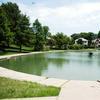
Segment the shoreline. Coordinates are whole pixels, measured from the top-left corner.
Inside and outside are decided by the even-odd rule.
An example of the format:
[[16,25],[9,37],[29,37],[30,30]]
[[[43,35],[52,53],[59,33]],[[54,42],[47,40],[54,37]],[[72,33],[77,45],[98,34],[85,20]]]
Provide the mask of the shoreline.
[[[0,67],[0,76],[3,77],[14,79],[18,80],[27,81],[35,82],[45,85],[52,86],[50,85],[58,87],[62,87],[63,84],[70,81],[79,81],[92,82],[96,82],[100,83],[98,81],[90,80],[71,80],[56,78],[51,77],[41,76],[35,75],[22,72],[16,71],[11,69],[5,68],[1,66]],[[60,85],[56,84],[45,83],[46,80],[50,80],[48,81],[52,80],[58,83],[60,83],[58,84]],[[57,82],[58,81],[60,82]]]
[[0,56],[0,60],[7,59],[11,59],[9,58],[15,57],[27,55],[36,54],[44,53],[48,53],[52,52],[50,53],[55,52],[63,52],[67,50],[54,50],[52,51],[41,51],[35,52],[23,53],[12,54]]
[[81,50],[57,50],[43,51],[39,51],[26,53],[19,53],[15,54],[3,55],[0,56],[0,60],[13,58],[14,57],[22,56],[34,54],[46,53],[59,52],[74,52],[72,51],[79,52],[83,52],[87,51],[85,52],[90,51],[99,51],[96,49],[83,49]]
[[39,76],[25,73],[16,71],[10,69],[4,68],[0,66],[0,75],[1,77],[5,77],[13,79],[25,81],[29,81],[39,83],[44,85],[51,86],[61,87],[64,83],[68,81],[68,80],[53,78],[43,76]]

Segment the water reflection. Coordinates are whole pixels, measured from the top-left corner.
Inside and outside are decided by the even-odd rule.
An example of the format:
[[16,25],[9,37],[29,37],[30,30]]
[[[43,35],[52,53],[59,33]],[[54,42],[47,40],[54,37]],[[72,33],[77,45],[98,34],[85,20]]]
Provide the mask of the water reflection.
[[41,55],[37,56],[39,55],[34,55],[19,57],[17,57],[15,61],[15,59],[5,60],[1,62],[0,61],[0,65],[5,67],[11,69],[18,71],[19,71],[31,74],[42,75],[43,70],[46,70],[48,66],[47,61],[43,54]]
[[37,54],[25,56],[20,57],[16,57],[16,60],[15,58],[2,61],[0,61],[0,66],[18,71],[27,73],[32,74],[41,75],[45,75],[51,77],[63,78],[68,79],[77,79],[94,80],[100,78],[100,53],[98,52],[93,52],[93,55],[89,55],[89,54],[88,50],[87,52],[63,52],[49,53]]
[[54,65],[54,66],[58,68],[62,68],[66,63],[69,63],[69,60],[62,58],[48,58],[49,62],[50,63]]

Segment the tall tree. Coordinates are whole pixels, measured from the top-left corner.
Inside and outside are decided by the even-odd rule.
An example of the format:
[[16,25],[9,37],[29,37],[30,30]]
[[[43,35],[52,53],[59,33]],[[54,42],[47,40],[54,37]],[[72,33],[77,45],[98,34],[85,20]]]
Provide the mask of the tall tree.
[[35,41],[34,50],[37,51],[43,50],[45,41],[44,38],[43,29],[41,24],[37,18],[33,24],[33,28],[35,35]]
[[46,42],[47,38],[47,37],[49,33],[49,27],[47,26],[43,26],[43,32],[45,40]]
[[10,27],[11,31],[15,33],[17,28],[16,28],[19,22],[20,16],[20,11],[18,5],[16,3],[8,2],[6,3],[4,3],[1,5],[7,16],[7,18],[9,21],[10,22],[10,26],[8,27]]
[[21,48],[19,49],[21,53],[22,45],[28,44],[26,43],[29,42],[30,39],[29,38],[30,33],[29,30],[29,24],[30,26],[29,22],[29,18],[25,15],[21,14],[19,22],[17,26],[17,30],[15,34],[15,43]]
[[10,34],[10,30],[8,26],[9,25],[8,21],[6,17],[6,15],[2,7],[0,5],[0,47],[1,45],[3,49],[7,44],[7,40]]
[[6,16],[9,22],[9,27],[11,32],[10,33],[8,36],[7,40],[8,42],[7,41],[9,47],[9,44],[12,40],[13,39],[15,38],[11,38],[15,36],[15,32],[16,33],[19,31],[17,26],[18,26],[20,18],[20,11],[18,5],[16,3],[8,2],[6,3],[2,3],[2,5],[1,6],[6,14]]
[[[6,14],[7,18],[9,21],[10,25],[9,25],[13,38],[14,43],[18,45],[20,47],[20,51],[21,53],[22,45],[25,45],[30,40],[29,37],[30,33],[29,35],[30,31],[29,33],[29,24],[30,26],[29,22],[29,18],[25,15],[21,14],[21,10],[20,12],[18,5],[15,3],[10,2],[6,3],[4,5],[4,3],[1,5]],[[12,35],[10,34],[11,35],[7,37],[9,37]]]

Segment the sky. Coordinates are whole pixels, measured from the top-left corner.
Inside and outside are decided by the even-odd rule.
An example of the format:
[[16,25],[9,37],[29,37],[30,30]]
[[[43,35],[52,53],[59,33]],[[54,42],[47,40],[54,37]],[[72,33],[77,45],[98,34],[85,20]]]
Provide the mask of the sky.
[[37,19],[38,18],[40,22],[44,25],[45,25],[49,26],[50,30],[50,31],[52,34],[56,34],[58,32],[62,32],[68,36],[74,33],[87,32],[92,32],[97,33],[100,29],[100,0],[0,0],[0,1],[5,3],[6,2],[8,1],[15,2],[18,4],[19,8],[22,12],[22,13],[28,15],[30,19],[30,22],[33,23],[35,19]]

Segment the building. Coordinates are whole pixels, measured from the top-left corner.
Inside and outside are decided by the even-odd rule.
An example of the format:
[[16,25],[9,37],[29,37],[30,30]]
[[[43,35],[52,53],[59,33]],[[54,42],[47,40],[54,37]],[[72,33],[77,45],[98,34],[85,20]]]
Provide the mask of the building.
[[92,43],[94,43],[96,47],[100,47],[100,38],[98,38],[92,41]]
[[87,46],[88,44],[88,40],[83,38],[79,38],[75,40],[75,44],[81,44]]

